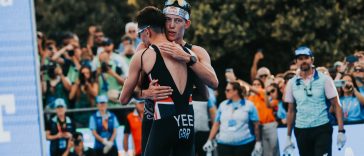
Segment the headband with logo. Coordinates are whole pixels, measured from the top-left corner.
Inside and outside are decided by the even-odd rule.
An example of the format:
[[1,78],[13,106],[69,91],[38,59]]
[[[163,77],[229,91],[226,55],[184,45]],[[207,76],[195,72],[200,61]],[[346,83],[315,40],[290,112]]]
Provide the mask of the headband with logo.
[[168,6],[164,8],[163,11],[164,14],[169,14],[179,16],[187,20],[189,20],[189,16],[190,17],[188,12],[185,10],[181,8],[173,6]]

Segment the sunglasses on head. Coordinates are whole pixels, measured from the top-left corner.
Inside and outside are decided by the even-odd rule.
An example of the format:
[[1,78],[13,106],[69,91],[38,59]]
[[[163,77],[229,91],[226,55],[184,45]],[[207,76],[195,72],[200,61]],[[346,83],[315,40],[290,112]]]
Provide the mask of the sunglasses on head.
[[148,25],[142,28],[139,28],[138,33],[139,35],[145,31],[146,29],[150,27],[150,25]]
[[165,2],[165,6],[172,5],[176,2],[177,2],[180,7],[189,7],[189,4],[184,0],[168,0]]

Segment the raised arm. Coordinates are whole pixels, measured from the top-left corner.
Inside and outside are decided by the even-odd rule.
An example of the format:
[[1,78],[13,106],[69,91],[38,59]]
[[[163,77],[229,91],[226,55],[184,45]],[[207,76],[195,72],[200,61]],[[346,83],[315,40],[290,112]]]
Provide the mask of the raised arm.
[[264,58],[264,56],[262,52],[260,51],[259,51],[255,54],[252,66],[250,72],[251,81],[253,81],[255,79],[257,72],[257,66],[260,60]]

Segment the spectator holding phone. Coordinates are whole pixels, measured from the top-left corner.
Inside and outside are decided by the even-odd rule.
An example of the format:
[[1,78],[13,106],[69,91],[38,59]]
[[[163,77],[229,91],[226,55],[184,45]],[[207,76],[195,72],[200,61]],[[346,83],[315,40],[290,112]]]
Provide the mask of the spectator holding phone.
[[344,75],[342,79],[343,81],[344,79],[345,83],[340,89],[341,89],[340,96],[340,100],[342,107],[343,113],[343,117],[344,121],[359,121],[363,119],[362,113],[364,106],[364,96],[361,95],[355,82],[353,76],[349,75]]

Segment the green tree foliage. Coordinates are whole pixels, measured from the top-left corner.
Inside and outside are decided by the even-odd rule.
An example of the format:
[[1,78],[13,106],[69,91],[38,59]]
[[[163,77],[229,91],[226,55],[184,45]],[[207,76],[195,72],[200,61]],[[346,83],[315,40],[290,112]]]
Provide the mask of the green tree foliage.
[[[194,44],[200,45],[208,50],[212,58],[214,66],[219,76],[220,80],[224,80],[224,68],[233,67],[238,76],[247,79],[254,54],[257,49],[262,48],[265,57],[259,66],[267,66],[275,73],[286,71],[292,58],[294,49],[301,45],[308,45],[314,52],[317,66],[332,64],[336,60],[341,60],[346,56],[364,47],[364,5],[363,0],[353,0],[349,1],[337,0],[318,1],[314,0],[299,0],[295,1],[283,0],[207,0],[193,1],[189,0],[192,6],[192,25],[187,32],[186,40]],[[87,34],[87,27],[92,24],[102,25],[106,34],[117,41],[124,33],[124,24],[132,20],[138,10],[148,5],[153,5],[162,8],[164,0],[91,0],[69,0],[65,1],[49,0],[35,0],[38,29],[48,34],[66,30],[76,32],[84,41]],[[127,2],[136,1],[132,6]]]
[[55,0],[35,0],[37,28],[39,31],[45,32],[49,37],[67,31],[76,33],[80,37],[81,41],[85,42],[88,34],[88,27],[91,25],[98,25],[102,27],[106,35],[116,41],[120,41],[122,35],[125,34],[125,24],[131,21],[134,15],[136,10],[135,6],[128,5],[126,0],[67,0],[63,1]]

